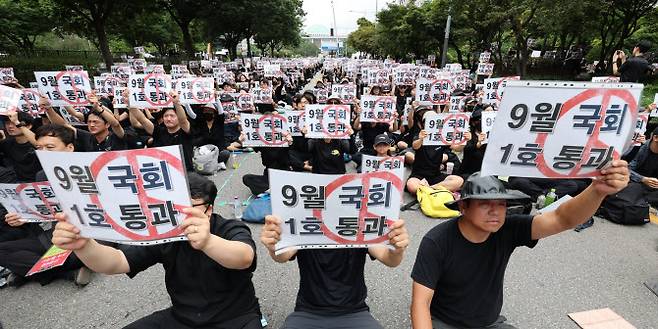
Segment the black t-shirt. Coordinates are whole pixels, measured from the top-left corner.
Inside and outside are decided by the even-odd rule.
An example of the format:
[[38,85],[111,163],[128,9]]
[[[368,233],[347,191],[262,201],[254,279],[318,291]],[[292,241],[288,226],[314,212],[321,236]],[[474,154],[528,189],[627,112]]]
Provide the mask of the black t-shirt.
[[479,138],[475,132],[472,132],[472,139],[468,141],[463,151],[463,159],[461,165],[461,175],[469,175],[476,172],[480,171],[486,149],[486,143],[479,148],[477,148],[477,145]]
[[0,152],[6,164],[13,169],[19,182],[34,182],[36,173],[42,169],[41,165],[36,155],[34,146],[28,142],[20,144],[12,137],[7,138],[7,139],[0,141]]
[[225,115],[223,114],[215,117],[214,121],[210,129],[208,126],[206,120],[202,118],[196,122],[194,131],[195,135],[193,144],[196,146],[201,146],[209,144],[215,145],[221,150],[225,148],[224,129],[224,125]]
[[365,302],[367,291],[364,279],[364,267],[367,253],[367,249],[351,249],[317,250],[306,249],[297,251],[296,256],[300,274],[300,285],[296,302],[295,311],[299,311],[322,315],[340,315],[370,310]]
[[257,147],[253,149],[261,154],[261,159],[262,165],[266,168],[276,169],[283,170],[290,170],[289,157],[289,149],[286,147],[282,148],[276,147]]
[[374,141],[376,136],[389,131],[389,124],[383,123],[376,123],[373,127],[371,122],[365,122],[367,123],[362,123],[361,127],[361,131],[363,143],[363,150],[372,150],[374,146]]
[[76,128],[76,137],[74,143],[75,151],[80,152],[90,152],[113,151],[129,149],[126,139],[119,138],[114,133],[110,132],[100,143],[96,140],[95,136],[88,131]]
[[619,69],[620,75],[620,82],[625,82],[642,83],[645,81],[647,74],[650,70],[650,64],[644,57],[640,56],[635,56],[625,61]]
[[636,169],[637,173],[643,176],[658,178],[658,153],[654,153],[649,148],[648,152],[647,157],[643,163]]
[[[138,273],[158,263],[162,264],[165,271],[165,284],[171,299],[173,314],[178,320],[189,326],[204,326],[212,324],[219,324],[248,313],[257,313],[258,305],[252,280],[252,274],[256,268],[256,257],[248,269],[240,270],[226,269],[201,251],[193,249],[187,241],[182,241],[150,246],[120,246],[119,248],[125,255],[130,267],[128,275],[132,278]],[[255,258],[256,248],[249,229],[243,222],[224,219],[214,213],[210,220],[210,233],[231,241],[240,241],[252,247]]]
[[346,172],[345,164],[343,154],[349,151],[349,141],[345,140],[333,139],[328,143],[321,139],[309,139],[308,145],[311,156],[312,172],[320,174],[345,174]]
[[411,276],[415,282],[435,291],[430,307],[431,315],[450,325],[471,328],[484,327],[493,323],[499,316],[503,302],[503,283],[506,266],[514,249],[520,246],[534,247],[538,241],[531,239],[532,216],[524,215],[509,215],[499,231],[491,234],[484,243],[472,243],[463,236],[458,226],[459,217],[436,226],[425,235],[421,241]]
[[[415,159],[412,168],[412,175],[414,176],[426,178],[440,176],[440,167],[443,160],[443,154],[449,152],[449,146],[424,145],[419,149],[415,151]],[[414,140],[418,139],[417,135]]]
[[191,134],[187,133],[180,127],[175,133],[169,133],[167,129],[164,125],[158,125],[154,127],[153,135],[153,146],[156,147],[176,145],[182,145],[184,161],[185,159],[186,170],[190,171],[194,168],[192,159],[193,155],[192,137]]

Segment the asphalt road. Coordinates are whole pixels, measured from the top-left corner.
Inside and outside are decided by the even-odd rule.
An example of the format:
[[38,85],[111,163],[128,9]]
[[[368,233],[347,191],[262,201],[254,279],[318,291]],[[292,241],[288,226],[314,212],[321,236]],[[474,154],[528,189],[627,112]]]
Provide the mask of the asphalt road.
[[[623,227],[598,219],[594,226],[579,233],[571,231],[543,240],[533,249],[519,248],[511,258],[505,281],[505,301],[502,313],[518,328],[579,328],[568,318],[567,313],[609,307],[638,328],[658,328],[658,297],[642,284],[649,279],[658,279],[658,226],[651,224],[640,227]],[[131,279],[124,275],[111,276],[95,275],[92,282],[84,288],[78,288],[71,282],[60,280],[43,287],[33,282],[17,289],[9,288],[0,290],[0,320],[6,329],[61,328],[119,328],[139,318],[169,306],[170,302],[164,286],[163,270],[158,265]],[[420,239],[432,226],[441,224],[440,220],[427,218],[418,211],[402,212],[410,233],[411,244],[401,265],[394,269],[373,261],[366,264],[366,283],[369,289],[368,303],[374,316],[387,328],[410,328],[409,309],[411,294],[410,274]],[[279,328],[286,316],[293,310],[299,277],[296,263],[278,264],[270,259],[262,246],[258,241],[258,266],[253,279],[262,309],[270,324],[269,328]],[[262,172],[259,154],[237,155],[240,166],[237,170],[229,169],[212,177],[221,190],[216,207],[221,214],[232,218],[232,208],[223,204],[237,195],[244,201],[250,194],[241,182],[241,175],[251,172]],[[256,242],[260,233],[260,225],[250,225]]]

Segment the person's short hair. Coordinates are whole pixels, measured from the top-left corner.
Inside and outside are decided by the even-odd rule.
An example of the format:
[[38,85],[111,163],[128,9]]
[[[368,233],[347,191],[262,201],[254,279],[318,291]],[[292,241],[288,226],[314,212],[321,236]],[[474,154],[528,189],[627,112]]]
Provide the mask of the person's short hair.
[[90,115],[94,115],[96,116],[106,124],[108,124],[107,120],[100,114],[96,114],[92,112],[87,112],[89,113],[84,114],[84,122],[87,123],[89,119]]
[[17,114],[18,121],[23,123],[26,125],[33,125],[34,121],[34,120],[33,116],[27,113],[22,111],[18,111]]
[[197,173],[192,172],[188,172],[188,183],[190,191],[190,195],[192,199],[199,199],[203,200],[205,204],[213,205],[217,195],[218,191],[216,185],[212,181],[205,177]]
[[652,45],[650,41],[646,40],[642,40],[637,43],[636,47],[640,49],[638,50],[642,53],[645,53],[649,51]]
[[657,127],[652,131],[651,135],[652,137],[657,136],[658,136],[658,127]]
[[61,140],[65,145],[72,144],[74,143],[74,134],[72,130],[63,125],[55,124],[48,124],[40,127],[35,131],[35,139],[39,139],[39,138],[48,136],[57,138]]

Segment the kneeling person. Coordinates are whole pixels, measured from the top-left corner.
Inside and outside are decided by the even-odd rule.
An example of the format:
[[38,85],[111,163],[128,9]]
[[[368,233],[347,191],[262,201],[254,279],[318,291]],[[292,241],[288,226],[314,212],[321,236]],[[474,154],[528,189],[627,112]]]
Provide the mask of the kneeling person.
[[149,246],[122,246],[118,249],[101,245],[94,240],[80,237],[78,229],[66,221],[66,216],[60,213],[52,241],[62,249],[73,250],[83,263],[96,272],[111,274],[127,273],[131,278],[138,273],[158,263],[162,264],[165,270],[165,284],[173,305],[167,309],[156,312],[129,325],[125,328],[227,328],[261,329],[259,308],[252,280],[252,274],[256,267],[255,245],[248,227],[240,221],[227,220],[212,212],[212,207],[218,190],[211,181],[195,173],[188,173],[192,207],[183,210],[188,216],[181,225],[189,241],[185,241]]

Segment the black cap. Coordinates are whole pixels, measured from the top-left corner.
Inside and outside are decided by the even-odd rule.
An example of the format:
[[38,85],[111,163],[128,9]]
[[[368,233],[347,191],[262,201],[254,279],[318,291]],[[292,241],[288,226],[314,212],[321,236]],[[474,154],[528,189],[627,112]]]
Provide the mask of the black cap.
[[476,172],[468,177],[461,191],[461,199],[449,202],[445,204],[448,208],[455,210],[460,210],[458,205],[460,201],[471,199],[486,200],[511,200],[530,199],[529,196],[519,191],[513,190],[506,190],[502,182],[493,176],[480,176],[480,172]]
[[390,145],[390,139],[387,134],[383,133],[376,136],[374,140],[374,144],[373,145],[385,144]]

